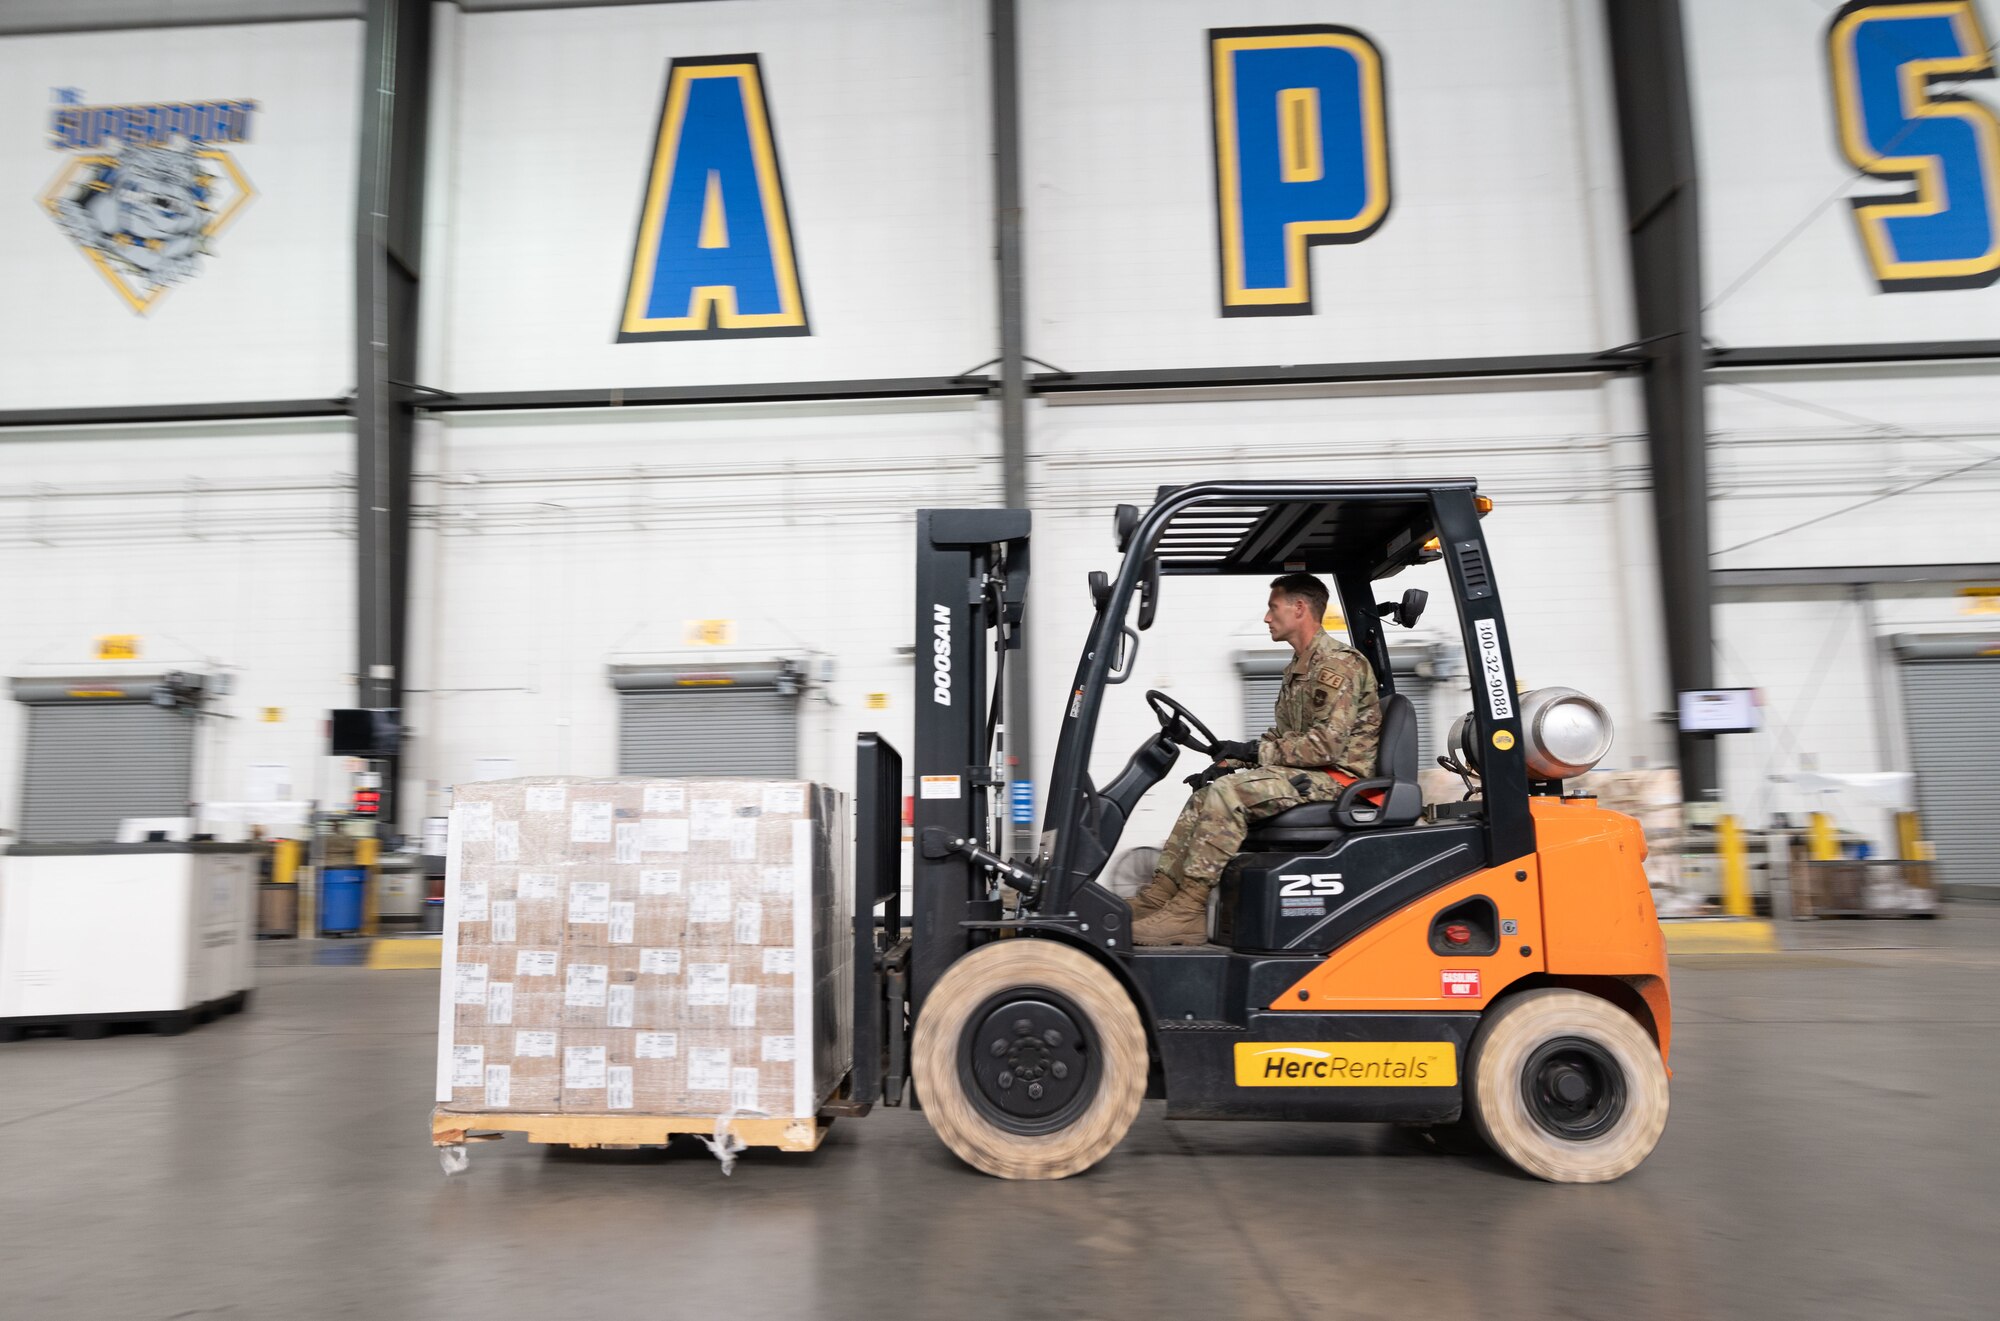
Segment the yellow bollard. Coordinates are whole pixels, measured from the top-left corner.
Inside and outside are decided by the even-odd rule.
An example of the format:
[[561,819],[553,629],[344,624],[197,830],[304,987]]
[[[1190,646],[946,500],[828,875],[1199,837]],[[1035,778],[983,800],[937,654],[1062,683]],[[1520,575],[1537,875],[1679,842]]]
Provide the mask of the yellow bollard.
[[285,838],[274,840],[272,875],[273,882],[290,884],[296,882],[301,850],[301,841]]
[[1920,820],[1917,811],[1899,811],[1895,815],[1899,857],[1905,860],[1922,861],[1932,860],[1933,855],[1931,844],[1922,837]]
[[1720,865],[1723,910],[1726,916],[1744,918],[1752,916],[1753,912],[1747,877],[1747,860],[1745,843],[1739,823],[1733,815],[1725,815],[1718,819],[1716,847]]
[[1810,814],[1807,836],[1809,856],[1812,861],[1834,861],[1839,859],[1840,854],[1837,834],[1830,815],[1820,812]]
[[365,883],[363,889],[363,920],[362,935],[369,937],[375,936],[378,931],[376,892],[378,879],[379,839],[372,835],[354,839],[355,862],[365,869]]

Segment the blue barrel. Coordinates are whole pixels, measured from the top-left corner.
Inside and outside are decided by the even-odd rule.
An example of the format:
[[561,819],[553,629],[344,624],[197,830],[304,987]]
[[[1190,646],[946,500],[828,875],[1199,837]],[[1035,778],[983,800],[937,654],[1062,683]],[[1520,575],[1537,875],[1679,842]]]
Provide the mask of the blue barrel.
[[363,868],[334,868],[323,871],[320,926],[322,934],[343,934],[357,932],[361,929],[363,917],[363,890],[366,873]]

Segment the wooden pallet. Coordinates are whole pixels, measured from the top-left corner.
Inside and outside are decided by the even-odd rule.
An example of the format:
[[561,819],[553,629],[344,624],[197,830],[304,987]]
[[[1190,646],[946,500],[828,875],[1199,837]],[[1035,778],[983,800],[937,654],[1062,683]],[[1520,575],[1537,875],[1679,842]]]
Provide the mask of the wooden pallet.
[[[433,1112],[432,1139],[434,1147],[457,1147],[472,1142],[497,1141],[508,1133],[523,1133],[530,1142],[585,1148],[614,1148],[665,1145],[674,1134],[714,1135],[715,1118],[630,1114],[492,1113],[437,1108]],[[741,1117],[731,1119],[727,1131],[748,1147],[772,1147],[789,1152],[811,1152],[820,1147],[832,1119],[772,1119]]]

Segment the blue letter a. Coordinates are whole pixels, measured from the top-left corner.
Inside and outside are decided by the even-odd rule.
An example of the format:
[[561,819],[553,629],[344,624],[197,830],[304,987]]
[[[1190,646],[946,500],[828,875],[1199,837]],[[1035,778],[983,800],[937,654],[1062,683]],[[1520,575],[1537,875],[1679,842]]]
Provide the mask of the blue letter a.
[[715,338],[810,334],[773,133],[756,55],[675,59],[670,71],[617,340],[623,342],[681,338]]

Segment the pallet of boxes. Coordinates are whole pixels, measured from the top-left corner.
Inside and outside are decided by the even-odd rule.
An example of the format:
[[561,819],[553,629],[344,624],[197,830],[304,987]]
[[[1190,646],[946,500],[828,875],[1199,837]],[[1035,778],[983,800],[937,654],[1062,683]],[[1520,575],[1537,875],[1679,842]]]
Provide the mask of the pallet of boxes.
[[728,1170],[736,1151],[751,1145],[809,1152],[818,1146],[830,1121],[817,1117],[850,1068],[851,885],[846,866],[844,798],[824,786],[794,781],[531,778],[458,785],[450,818],[433,1140],[449,1173],[466,1167],[466,1144],[521,1132],[531,1141],[585,1147],[664,1145],[674,1134],[702,1134]]

